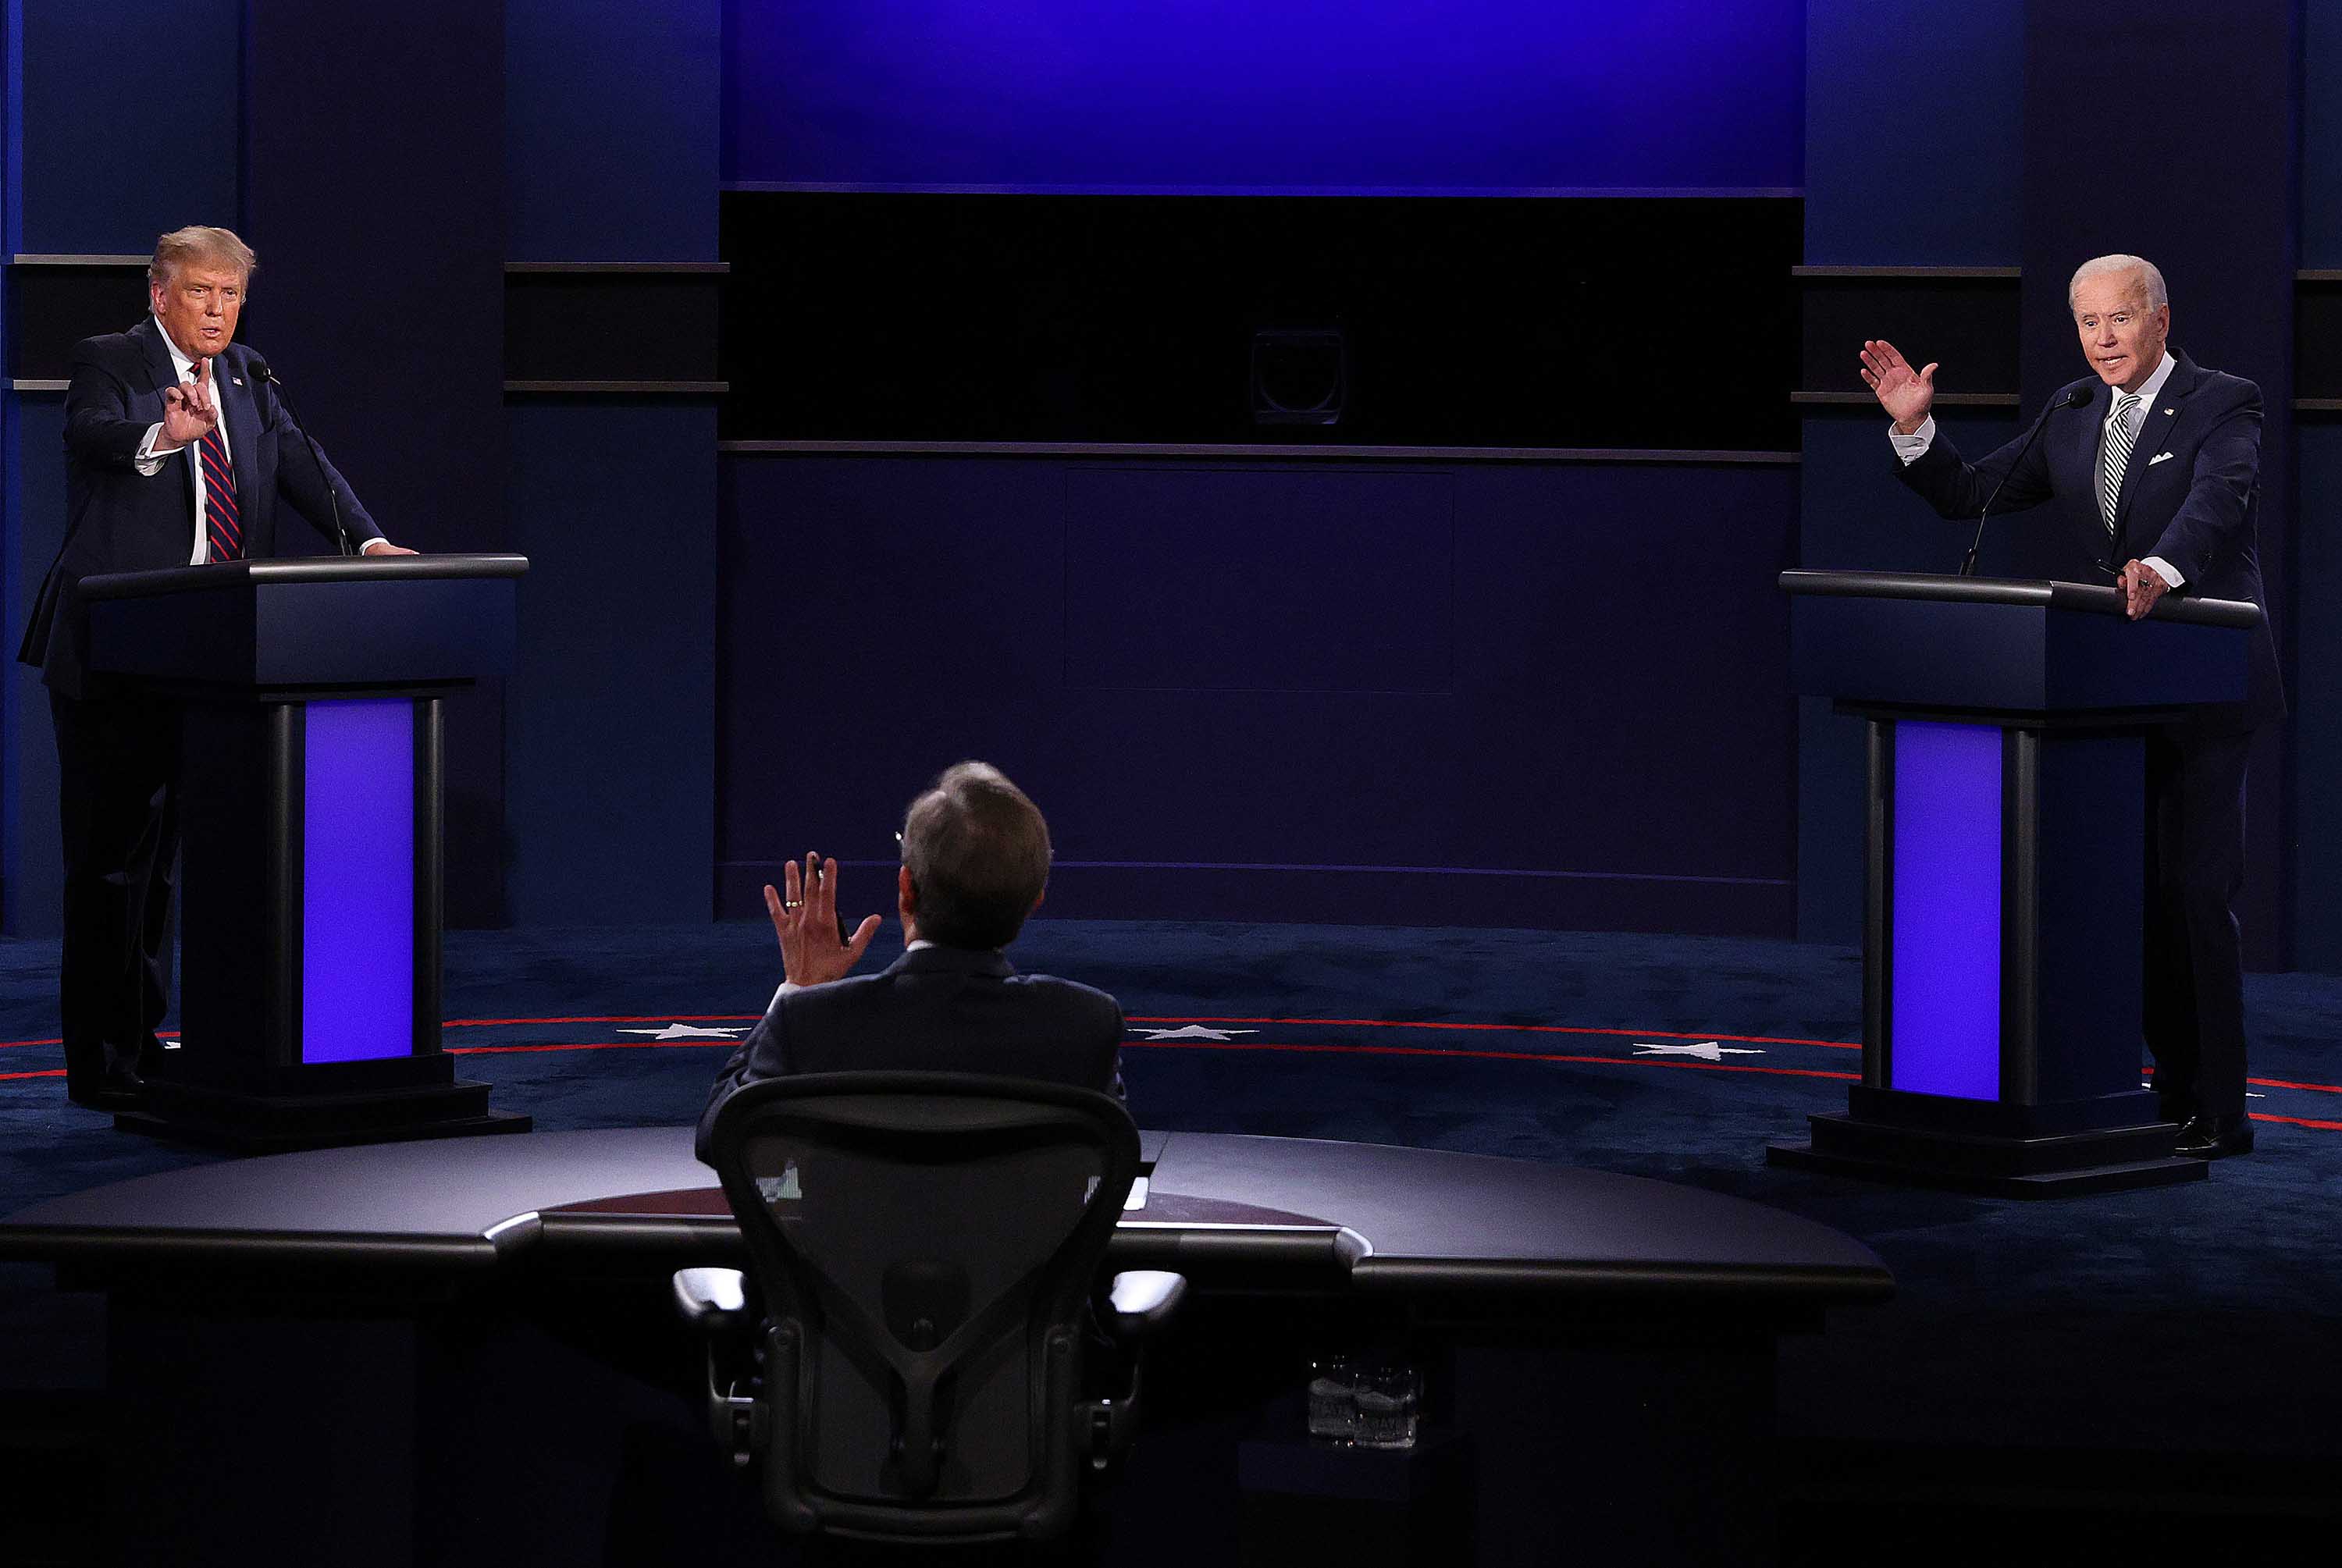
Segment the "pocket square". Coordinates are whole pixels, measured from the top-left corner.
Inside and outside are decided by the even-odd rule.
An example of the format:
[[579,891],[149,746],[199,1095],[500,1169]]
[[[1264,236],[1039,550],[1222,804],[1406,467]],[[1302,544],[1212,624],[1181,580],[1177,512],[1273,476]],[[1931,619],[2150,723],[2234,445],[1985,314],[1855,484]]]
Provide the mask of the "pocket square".
[[2175,454],[2169,451],[2165,451],[2157,454],[2149,460],[2149,466],[2172,458]]

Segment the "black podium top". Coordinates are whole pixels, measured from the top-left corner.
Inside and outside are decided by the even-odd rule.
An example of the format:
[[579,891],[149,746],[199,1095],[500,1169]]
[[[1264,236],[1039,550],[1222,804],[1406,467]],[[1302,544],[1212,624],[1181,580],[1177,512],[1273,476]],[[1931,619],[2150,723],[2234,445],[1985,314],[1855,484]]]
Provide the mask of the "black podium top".
[[[1779,585],[1790,594],[2027,605],[2120,617],[2126,614],[2126,595],[2117,586],[2047,580],[1979,578],[1945,574],[1791,569],[1779,574]],[[2259,606],[2245,601],[2166,594],[2149,612],[2147,620],[2247,628],[2257,626],[2263,618]]]
[[88,615],[89,670],[167,688],[241,691],[445,684],[508,670],[515,637],[516,581],[527,570],[527,557],[505,553],[395,556],[263,559],[85,577],[78,588]]
[[1780,574],[1780,586],[1798,599],[1792,620],[1792,673],[1795,690],[1853,704],[2018,714],[2177,713],[2189,708],[2246,700],[2253,636],[2263,618],[2257,605],[2245,602],[2167,594],[2138,622],[2127,618],[2124,594],[2115,585],[1922,574],[1791,570]]

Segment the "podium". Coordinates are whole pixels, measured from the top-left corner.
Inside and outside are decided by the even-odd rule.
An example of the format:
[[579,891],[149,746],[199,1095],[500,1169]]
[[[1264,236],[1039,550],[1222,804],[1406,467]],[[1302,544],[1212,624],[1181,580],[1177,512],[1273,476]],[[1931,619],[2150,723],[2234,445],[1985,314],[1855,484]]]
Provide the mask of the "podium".
[[511,664],[519,554],[255,560],[84,578],[89,667],[95,680],[172,699],[181,716],[180,1040],[148,1079],[145,1108],[116,1116],[117,1127],[250,1152],[450,1134],[527,1131],[529,1118],[489,1109],[487,1084],[457,1080],[440,1044],[444,697]]
[[2249,639],[2261,614],[2253,604],[2169,596],[2135,624],[2113,585],[1883,574],[1791,571],[1793,685],[1868,722],[1862,1074],[1845,1114],[1810,1116],[1810,1141],[1771,1144],[1768,1163],[2011,1196],[2071,1195],[2201,1179],[2207,1164],[2172,1155],[2175,1131],[2141,1084],[2146,734],[2197,705],[2244,700]]

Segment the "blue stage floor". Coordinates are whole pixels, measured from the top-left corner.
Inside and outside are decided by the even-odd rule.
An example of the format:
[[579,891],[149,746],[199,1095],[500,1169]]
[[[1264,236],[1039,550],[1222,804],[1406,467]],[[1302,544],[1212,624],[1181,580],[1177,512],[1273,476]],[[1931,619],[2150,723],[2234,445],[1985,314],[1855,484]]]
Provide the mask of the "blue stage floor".
[[[1109,987],[1131,1016],[1126,1082],[1142,1125],[1395,1143],[1590,1165],[1714,1188],[1806,1214],[1860,1236],[1895,1270],[1901,1293],[1889,1306],[1837,1313],[1825,1335],[1790,1343],[1782,1355],[1778,1403],[1784,1436],[1817,1445],[2042,1450],[2302,1463],[2342,1454],[2342,977],[2257,976],[2247,984],[2258,1152],[2217,1165],[2208,1181],[2128,1194],[2031,1203],[1875,1186],[1766,1167],[1767,1140],[1800,1135],[1807,1113],[1840,1109],[1857,1064],[1860,964],[1852,950],[1749,940],[1455,929],[1036,921],[1011,954],[1018,964]],[[758,1014],[779,975],[768,928],[733,925],[452,934],[446,954],[447,1044],[505,1109],[529,1112],[544,1130],[689,1122],[730,1042]],[[0,1213],[55,1193],[215,1156],[122,1135],[64,1100],[53,994],[54,944],[0,944]],[[45,1270],[3,1268],[0,1276],[0,1392],[95,1387],[100,1374],[95,1316],[48,1291]]]

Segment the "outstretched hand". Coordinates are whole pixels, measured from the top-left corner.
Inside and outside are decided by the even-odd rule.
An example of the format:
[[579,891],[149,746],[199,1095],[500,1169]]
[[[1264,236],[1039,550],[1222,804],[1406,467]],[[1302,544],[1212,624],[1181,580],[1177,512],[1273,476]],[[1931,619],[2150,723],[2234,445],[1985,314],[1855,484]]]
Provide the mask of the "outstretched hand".
[[197,361],[198,374],[193,385],[175,385],[164,389],[164,417],[162,421],[162,440],[178,448],[195,445],[219,423],[219,411],[212,392],[212,361],[209,357]]
[[1914,434],[1929,416],[1934,394],[1934,377],[1938,365],[1933,362],[1916,371],[1897,350],[1886,340],[1865,340],[1861,355],[1862,377],[1903,434]]
[[786,981],[799,985],[818,984],[844,977],[866,950],[881,924],[879,915],[867,915],[848,939],[843,940],[836,908],[836,861],[807,854],[803,870],[794,859],[785,866],[782,892],[766,884],[763,894],[781,948]]

